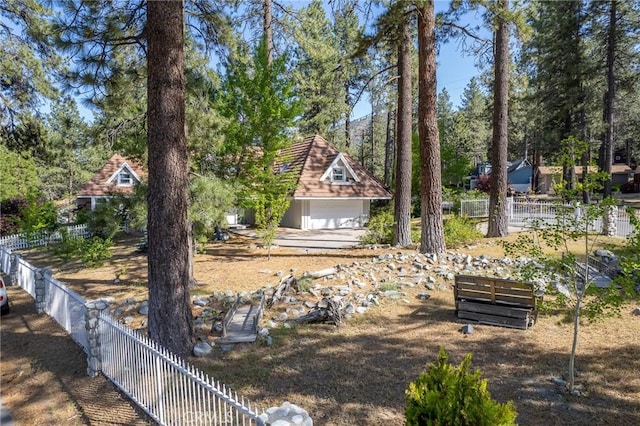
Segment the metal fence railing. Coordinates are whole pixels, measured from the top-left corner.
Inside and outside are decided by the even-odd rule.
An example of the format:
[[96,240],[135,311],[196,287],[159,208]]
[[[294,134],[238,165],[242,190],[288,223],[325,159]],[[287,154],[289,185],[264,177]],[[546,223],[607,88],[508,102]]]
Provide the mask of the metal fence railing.
[[236,393],[157,345],[152,341],[132,330],[125,328],[103,311],[100,317],[100,331],[102,351],[102,372],[108,377],[126,394],[159,423],[165,425],[265,425],[264,421],[259,417],[257,408]]
[[[564,217],[570,215],[579,216],[583,213],[581,207],[569,204],[565,205],[560,205],[557,203],[528,200],[524,200],[516,198],[507,198],[507,206],[508,222],[509,226],[526,227],[531,227],[534,221],[538,223],[555,224]],[[476,199],[461,199],[460,214],[467,217],[474,218],[485,218],[489,216],[489,198],[480,198]],[[627,237],[633,230],[629,215],[626,210],[619,208],[617,213],[616,232],[616,236]],[[588,224],[591,231],[598,233],[603,231],[603,218],[597,218]],[[638,215],[638,209],[634,214]]]
[[[261,418],[256,406],[223,384],[215,381],[207,375],[138,333],[121,325],[106,312],[102,311],[98,319],[99,343],[102,373],[107,377],[155,420],[163,425],[264,425],[265,421]],[[34,267],[19,256],[12,257],[12,251],[6,247],[0,246],[0,265],[2,272],[9,274],[14,271],[12,284],[18,285],[36,300],[44,300],[43,310],[55,319],[88,354],[89,343],[87,333],[88,326],[87,301],[60,282]],[[36,279],[44,279],[44,295],[36,295]]]
[[489,207],[489,198],[475,198],[473,199],[461,199],[460,214],[467,217],[472,218],[483,218],[488,217]]

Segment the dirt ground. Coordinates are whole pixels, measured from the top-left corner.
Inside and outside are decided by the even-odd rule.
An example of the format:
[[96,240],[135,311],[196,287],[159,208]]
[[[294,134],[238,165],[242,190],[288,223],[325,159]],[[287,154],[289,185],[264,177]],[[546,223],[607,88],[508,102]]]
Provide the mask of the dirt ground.
[[[640,425],[640,317],[632,315],[633,304],[625,307],[620,317],[595,324],[582,324],[577,355],[578,382],[583,396],[572,396],[559,391],[551,380],[566,373],[572,328],[556,315],[542,315],[535,327],[527,331],[476,325],[474,334],[461,335],[455,316],[451,290],[434,291],[426,302],[415,296],[425,288],[407,288],[401,300],[387,301],[337,328],[326,324],[272,329],[273,344],[238,345],[229,352],[216,347],[211,358],[190,360],[215,378],[264,408],[290,401],[308,410],[317,425],[402,425],[404,421],[404,391],[436,357],[440,346],[447,348],[451,362],[458,364],[467,352],[473,353],[472,367],[480,369],[493,396],[500,401],[514,400],[521,425]],[[45,325],[47,318],[25,310],[34,303],[12,289],[12,314],[2,319],[1,395],[4,404],[10,406],[17,424],[137,424],[130,405],[126,415],[104,418],[97,415],[107,405],[116,404],[102,397],[103,392],[113,395],[108,383],[85,377],[86,360],[81,350],[59,329]],[[274,249],[268,261],[265,250],[247,237],[234,236],[229,242],[209,245],[204,253],[196,255],[194,274],[198,284],[193,293],[208,294],[214,291],[250,291],[279,282],[279,273],[300,275],[305,271],[315,271],[340,264],[363,263],[378,255],[399,250],[362,248],[308,254],[298,250]],[[87,270],[77,263],[63,264],[42,250],[25,253],[26,260],[37,266],[52,268],[54,276],[88,299],[110,295],[120,300],[130,297],[146,299],[146,258],[135,252],[135,240],[120,241],[108,266]],[[496,241],[486,240],[479,244],[458,251],[476,255],[503,256]],[[124,410],[127,404],[116,394],[117,406]],[[95,391],[91,386],[106,386]]]

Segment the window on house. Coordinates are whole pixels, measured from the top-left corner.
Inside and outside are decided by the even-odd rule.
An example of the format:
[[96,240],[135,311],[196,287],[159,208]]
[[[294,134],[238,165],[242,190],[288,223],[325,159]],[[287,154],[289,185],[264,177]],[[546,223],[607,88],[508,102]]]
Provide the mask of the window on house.
[[123,186],[131,186],[133,183],[133,179],[131,175],[128,171],[124,170],[122,170],[118,175],[118,177],[117,184]]
[[335,182],[344,182],[345,180],[345,175],[344,170],[342,167],[336,166],[337,167],[333,167],[332,174],[332,180]]

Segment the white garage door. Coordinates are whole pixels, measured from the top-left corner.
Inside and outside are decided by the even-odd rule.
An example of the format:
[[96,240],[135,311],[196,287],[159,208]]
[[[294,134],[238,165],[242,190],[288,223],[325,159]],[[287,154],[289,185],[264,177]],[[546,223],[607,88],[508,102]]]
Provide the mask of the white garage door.
[[309,213],[310,219],[310,229],[319,229],[356,228],[361,226],[362,204],[362,200],[346,200],[342,201],[322,200],[312,200],[310,203],[310,209]]

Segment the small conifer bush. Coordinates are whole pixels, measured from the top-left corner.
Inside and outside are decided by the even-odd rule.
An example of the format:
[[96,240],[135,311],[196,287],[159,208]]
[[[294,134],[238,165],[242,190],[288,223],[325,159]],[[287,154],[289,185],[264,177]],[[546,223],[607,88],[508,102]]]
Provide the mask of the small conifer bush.
[[434,364],[428,367],[427,371],[421,374],[416,382],[410,383],[406,393],[407,406],[405,412],[407,426],[447,425],[474,426],[501,426],[514,425],[517,414],[512,402],[502,404],[492,399],[485,379],[481,379],[479,369],[472,373],[468,371],[471,361],[471,354],[467,354],[458,368],[448,363],[448,356],[444,348],[440,348],[438,359]]

